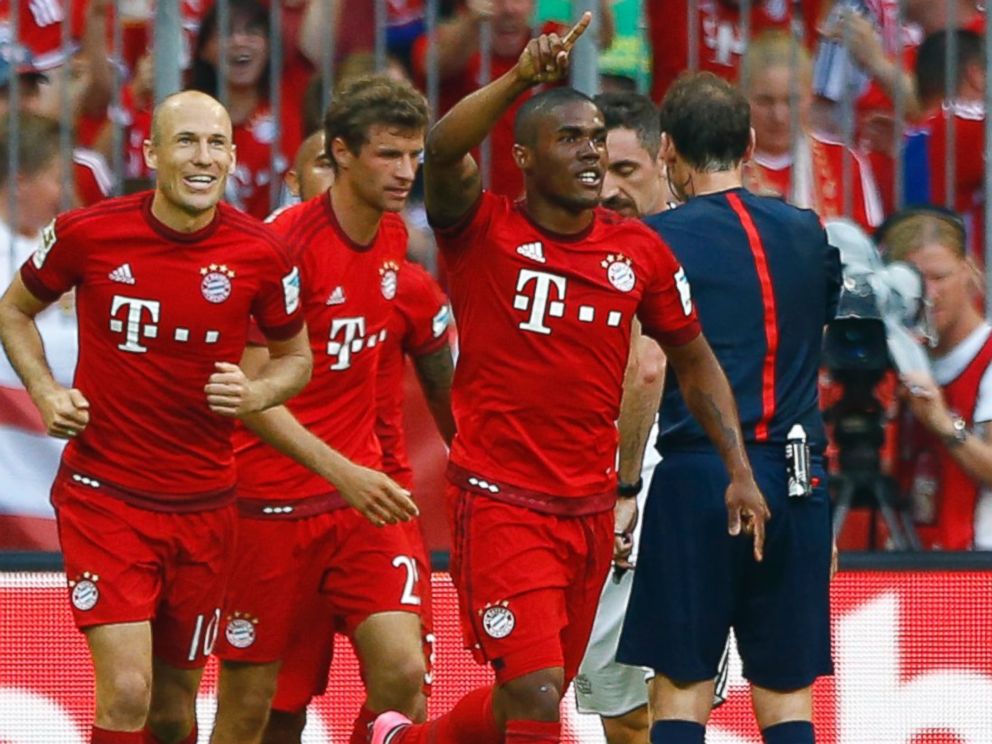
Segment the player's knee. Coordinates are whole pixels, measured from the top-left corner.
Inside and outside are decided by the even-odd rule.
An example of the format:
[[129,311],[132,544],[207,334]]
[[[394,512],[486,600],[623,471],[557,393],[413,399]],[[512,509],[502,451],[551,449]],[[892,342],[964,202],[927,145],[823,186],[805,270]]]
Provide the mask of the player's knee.
[[559,721],[560,703],[562,695],[562,683],[555,675],[538,672],[509,682],[500,687],[501,707],[507,720]]
[[101,680],[98,688],[102,699],[98,701],[98,713],[103,720],[114,728],[129,729],[139,727],[145,722],[149,712],[151,696],[151,678],[141,671],[127,670],[116,673],[110,680]]
[[307,719],[306,710],[295,712],[272,710],[262,739],[262,744],[300,744]]
[[414,653],[399,657],[389,664],[366,674],[370,699],[374,698],[379,709],[393,709],[405,711],[410,708],[421,693],[426,672],[426,665],[421,653]]

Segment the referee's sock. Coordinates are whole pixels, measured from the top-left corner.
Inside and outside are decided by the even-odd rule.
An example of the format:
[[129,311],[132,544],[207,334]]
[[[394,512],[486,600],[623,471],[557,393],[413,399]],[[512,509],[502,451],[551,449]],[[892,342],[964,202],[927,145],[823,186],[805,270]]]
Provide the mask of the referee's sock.
[[90,740],[90,744],[145,744],[147,740],[143,730],[131,732],[114,731],[101,728],[94,725],[91,729]]
[[809,721],[796,720],[784,722],[770,726],[762,730],[763,741],[767,744],[815,744],[813,723]]
[[652,724],[650,732],[650,744],[704,744],[705,738],[705,726],[695,721],[683,720],[658,720]]

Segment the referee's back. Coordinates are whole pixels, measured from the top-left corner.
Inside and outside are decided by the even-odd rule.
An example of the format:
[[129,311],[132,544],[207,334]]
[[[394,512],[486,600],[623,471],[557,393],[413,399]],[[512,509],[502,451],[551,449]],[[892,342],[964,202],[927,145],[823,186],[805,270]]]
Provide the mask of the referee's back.
[[[758,197],[742,187],[692,198],[681,207],[646,218],[646,223],[662,237],[684,268],[704,332],[728,378],[738,404],[743,434],[747,443],[784,443],[790,427],[799,422],[805,429],[812,451],[823,451],[825,436],[818,401],[817,381],[824,324],[834,317],[841,280],[839,252],[828,243],[825,232],[815,212],[795,208],[776,198]],[[709,439],[686,407],[673,374],[668,377],[662,402],[658,449],[663,453],[679,449],[710,449]]]

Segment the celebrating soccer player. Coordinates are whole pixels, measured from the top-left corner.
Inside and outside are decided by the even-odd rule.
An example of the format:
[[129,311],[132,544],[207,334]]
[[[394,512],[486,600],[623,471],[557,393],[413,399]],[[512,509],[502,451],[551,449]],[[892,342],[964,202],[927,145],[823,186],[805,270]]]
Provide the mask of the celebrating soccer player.
[[[407,83],[371,75],[354,81],[336,93],[325,118],[324,142],[335,171],[333,186],[318,196],[278,214],[270,225],[295,251],[305,283],[301,299],[316,363],[312,382],[290,403],[245,420],[248,429],[237,432],[239,543],[217,654],[223,659],[214,742],[253,742],[263,734],[271,705],[274,711],[267,736],[299,741],[308,702],[325,689],[335,629],[350,637],[359,658],[368,698],[357,719],[352,742],[364,742],[376,713],[397,707],[413,718],[426,715],[423,688],[426,667],[421,616],[429,583],[422,543],[404,522],[418,513],[409,493],[380,471],[383,456],[376,434],[375,384],[380,348],[387,334],[407,245],[407,232],[400,215],[413,184],[422,149],[427,119],[426,100]],[[251,347],[245,353],[245,368],[253,370],[265,362],[265,348]]]
[[732,480],[726,492],[731,531],[740,531],[742,517],[754,534],[754,551],[760,555],[766,508],[748,464],[729,386],[700,330],[683,272],[663,243],[643,225],[598,208],[606,162],[606,128],[601,113],[590,98],[569,88],[557,87],[530,98],[517,112],[513,155],[525,178],[526,199],[518,203],[483,191],[477,165],[469,154],[520,94],[539,84],[560,81],[567,72],[569,52],[592,18],[588,13],[563,39],[554,34],[532,39],[512,70],[457,104],[429,133],[425,163],[426,204],[448,267],[452,301],[460,332],[460,352],[452,396],[457,429],[449,466],[449,510],[453,532],[452,576],[459,592],[467,646],[496,672],[496,685],[469,692],[446,716],[418,726],[392,710],[375,719],[372,743],[469,742],[552,742],[560,738],[559,703],[582,658],[613,548],[617,417],[634,316],[663,347],[691,406],[723,455]]
[[[69,439],[52,492],[75,622],[85,633],[96,675],[96,711],[91,743],[196,742],[195,699],[201,673],[217,636],[221,604],[234,550],[234,463],[231,444],[232,421],[282,402],[301,388],[309,377],[311,359],[299,308],[299,275],[279,240],[255,220],[219,202],[234,161],[230,118],[219,103],[203,93],[187,92],[167,97],[154,111],[150,141],[144,142],[145,162],[157,172],[157,189],[63,214],[44,230],[44,245],[25,263],[0,302],[0,339],[52,435]],[[76,289],[81,348],[72,389],[57,385],[50,372],[33,318],[72,287]],[[266,340],[269,362],[250,379],[238,368],[251,315]]]

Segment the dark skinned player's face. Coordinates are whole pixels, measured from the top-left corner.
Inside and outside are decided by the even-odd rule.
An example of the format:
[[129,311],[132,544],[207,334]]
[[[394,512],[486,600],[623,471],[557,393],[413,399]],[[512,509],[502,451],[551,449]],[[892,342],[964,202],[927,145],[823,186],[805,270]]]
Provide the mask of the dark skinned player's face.
[[607,132],[602,114],[592,102],[576,101],[558,106],[541,117],[536,123],[536,140],[528,175],[532,186],[549,201],[568,209],[579,210],[589,209],[598,205],[608,161],[606,144]]

